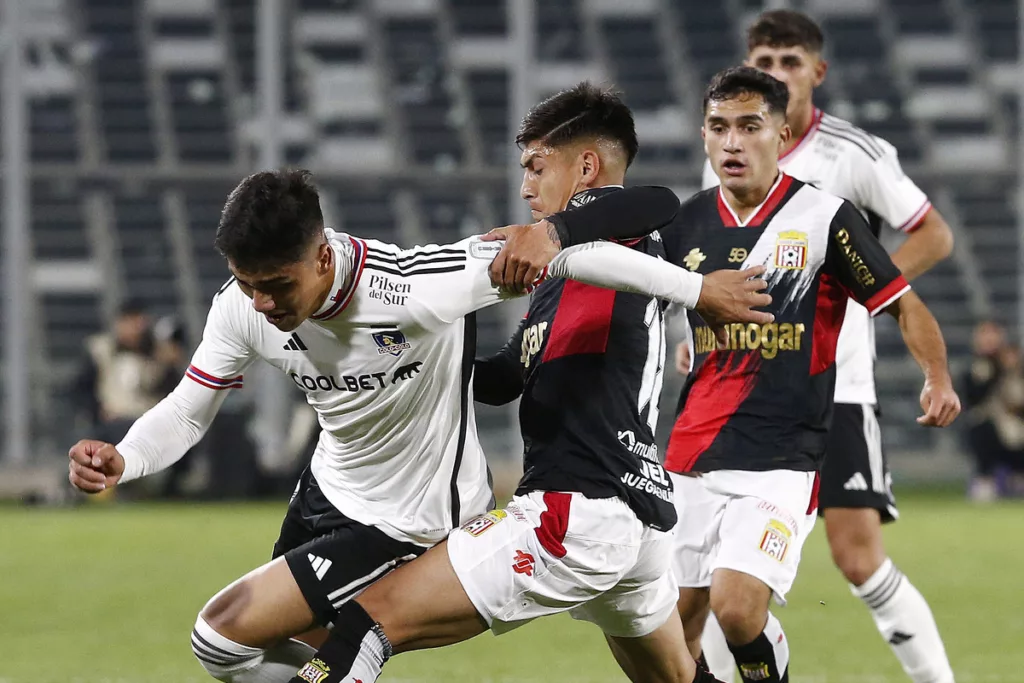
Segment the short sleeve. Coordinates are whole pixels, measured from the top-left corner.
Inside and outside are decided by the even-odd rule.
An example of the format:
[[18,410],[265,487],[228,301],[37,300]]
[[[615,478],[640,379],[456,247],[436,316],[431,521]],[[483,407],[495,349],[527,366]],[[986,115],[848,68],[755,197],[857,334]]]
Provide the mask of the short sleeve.
[[896,150],[890,143],[872,136],[868,145],[852,151],[850,156],[852,181],[855,196],[846,197],[861,207],[875,213],[896,229],[909,232],[917,228],[932,206],[926,195],[902,170]]
[[826,273],[835,276],[851,297],[866,307],[872,316],[876,315],[909,290],[909,285],[884,248],[871,231],[866,221],[857,209],[848,201],[844,201],[832,220],[826,256]]
[[504,244],[499,241],[483,242],[480,236],[474,236],[440,248],[447,255],[444,267],[437,268],[436,272],[416,275],[413,288],[418,304],[428,310],[437,323],[450,324],[472,312],[516,296],[500,290],[492,285],[489,274],[489,266]]
[[185,376],[204,387],[216,390],[238,388],[243,385],[243,372],[257,357],[249,338],[244,298],[234,281],[230,281],[215,297],[208,316],[202,339],[192,358]]

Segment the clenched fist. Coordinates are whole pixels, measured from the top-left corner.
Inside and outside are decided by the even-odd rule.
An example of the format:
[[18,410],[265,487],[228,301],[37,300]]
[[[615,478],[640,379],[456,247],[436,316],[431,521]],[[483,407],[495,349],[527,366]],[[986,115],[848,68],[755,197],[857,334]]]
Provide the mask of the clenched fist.
[[69,482],[84,493],[97,493],[115,485],[120,479],[124,471],[124,459],[112,444],[96,440],[82,439],[69,450]]

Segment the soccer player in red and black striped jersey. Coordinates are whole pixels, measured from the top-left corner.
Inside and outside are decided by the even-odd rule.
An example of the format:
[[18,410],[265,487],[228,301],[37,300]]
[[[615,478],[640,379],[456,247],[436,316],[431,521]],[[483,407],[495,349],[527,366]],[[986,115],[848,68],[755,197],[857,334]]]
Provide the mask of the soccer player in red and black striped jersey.
[[[661,253],[660,240],[649,226],[670,224],[679,202],[668,189],[620,188],[638,147],[632,113],[614,93],[583,83],[537,105],[526,117],[517,142],[523,146],[523,195],[539,218],[575,205],[583,220],[608,223],[617,209],[641,236],[632,249],[612,244],[580,245],[575,253],[559,254],[603,263],[595,288],[553,279],[538,284],[528,316],[507,352],[476,362],[474,392],[486,402],[503,403],[521,395],[527,470],[511,503],[468,521],[432,550],[401,567],[338,608],[331,635],[291,683],[375,681],[390,654],[460,642],[489,628],[499,635],[539,617],[565,612],[601,627],[618,662],[633,681],[648,683],[710,683],[716,680],[690,657],[676,606],[678,591],[672,576],[672,528],[676,517],[669,480],[651,443],[665,350],[659,297],[708,314],[763,325],[772,315],[752,309],[771,303],[761,280],[747,281],[765,270],[761,266],[700,276],[650,256]],[[477,243],[470,256],[488,264],[502,246],[496,241]],[[664,214],[657,221],[647,221],[654,207]],[[600,220],[592,216],[602,202]],[[622,295],[602,287],[620,287]]]
[[[716,326],[692,317],[700,365],[689,381],[681,415],[673,430],[665,465],[672,475],[680,521],[676,529],[675,575],[680,587],[680,609],[692,654],[699,655],[701,630],[709,608],[715,611],[745,681],[788,681],[789,646],[780,624],[768,609],[772,595],[782,602],[795,577],[802,545],[813,524],[817,481],[833,407],[836,344],[848,297],[863,303],[873,315],[885,310],[897,318],[910,351],[925,373],[921,424],[944,427],[956,417],[960,407],[948,373],[944,343],[936,321],[895,267],[862,216],[850,203],[779,172],[777,156],[791,135],[785,120],[788,92],[784,84],[749,66],[718,73],[705,94],[703,132],[707,151],[722,187],[701,192],[683,204],[674,224],[661,232],[669,259],[697,272],[764,264],[772,298],[770,323]],[[559,242],[636,237],[624,229],[617,234],[602,233],[574,221],[570,211],[557,220]],[[499,262],[492,269],[510,270]]]

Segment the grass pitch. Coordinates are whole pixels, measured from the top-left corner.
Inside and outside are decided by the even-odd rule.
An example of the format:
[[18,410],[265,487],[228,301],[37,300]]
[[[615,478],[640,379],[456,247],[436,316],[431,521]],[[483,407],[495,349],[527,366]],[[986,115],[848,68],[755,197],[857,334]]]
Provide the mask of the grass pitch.
[[[190,655],[189,636],[197,612],[211,594],[268,558],[286,503],[275,504],[197,505],[91,505],[69,510],[39,510],[0,506],[0,683],[177,683],[210,681]],[[1008,504],[974,508],[957,497],[905,493],[900,499],[903,519],[885,532],[890,555],[930,601],[960,683],[1018,683],[1024,678],[1024,508]],[[390,662],[382,681],[468,683],[612,682],[623,681],[596,628],[560,617],[532,623],[499,639],[487,634],[453,648],[401,655]],[[820,524],[805,549],[801,572],[787,608],[777,611],[792,641],[792,683],[898,683],[906,680],[892,654],[879,637],[865,608],[853,597],[831,564]]]

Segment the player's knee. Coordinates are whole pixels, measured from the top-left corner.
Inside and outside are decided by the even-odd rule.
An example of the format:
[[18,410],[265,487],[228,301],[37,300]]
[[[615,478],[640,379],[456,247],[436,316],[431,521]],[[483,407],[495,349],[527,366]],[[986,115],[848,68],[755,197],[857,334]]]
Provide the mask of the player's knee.
[[232,640],[244,642],[240,619],[249,600],[250,591],[246,583],[244,580],[235,583],[220,592],[208,601],[199,614],[199,618],[217,633]]
[[831,552],[834,563],[849,583],[855,586],[859,586],[863,584],[877,571],[884,559],[884,552],[878,552],[869,544],[839,541],[831,543]]
[[753,596],[736,591],[721,595],[712,595],[712,609],[721,628],[729,642],[738,645],[746,644],[758,636],[763,629],[767,615],[765,606]]

